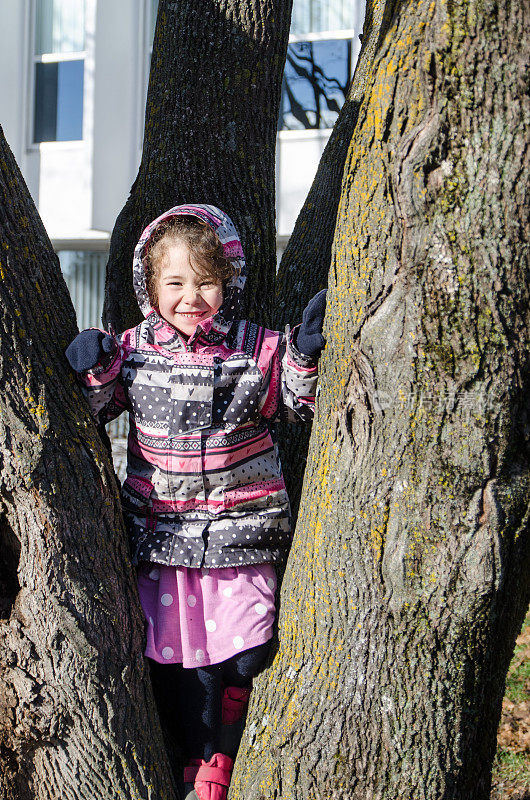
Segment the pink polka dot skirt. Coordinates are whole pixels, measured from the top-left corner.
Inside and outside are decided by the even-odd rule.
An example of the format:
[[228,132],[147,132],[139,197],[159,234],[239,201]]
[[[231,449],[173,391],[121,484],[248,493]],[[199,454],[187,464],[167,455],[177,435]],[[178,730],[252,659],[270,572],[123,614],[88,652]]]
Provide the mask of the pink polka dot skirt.
[[276,577],[274,568],[270,564],[218,569],[196,569],[178,566],[174,567],[145,562],[138,566],[138,584],[140,599],[146,620],[147,640],[145,655],[161,663],[182,663],[187,669],[221,662],[242,651],[263,643],[271,638],[275,611],[275,599]]

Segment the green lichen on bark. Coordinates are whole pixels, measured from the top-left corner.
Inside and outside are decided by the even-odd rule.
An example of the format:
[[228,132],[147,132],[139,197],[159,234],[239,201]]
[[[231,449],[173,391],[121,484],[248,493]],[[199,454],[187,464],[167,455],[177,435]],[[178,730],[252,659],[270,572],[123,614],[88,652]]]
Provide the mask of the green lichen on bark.
[[[530,377],[527,348],[529,326],[528,239],[526,145],[529,127],[529,99],[523,76],[528,53],[519,46],[528,37],[528,10],[515,3],[397,2],[391,24],[378,48],[347,156],[333,249],[318,410],[312,435],[298,525],[282,591],[278,651],[253,707],[253,718],[268,717],[267,730],[246,737],[243,767],[236,772],[234,797],[287,798],[320,797],[486,800],[506,668],[528,600],[530,470],[527,401]],[[287,697],[275,687],[282,680]]]

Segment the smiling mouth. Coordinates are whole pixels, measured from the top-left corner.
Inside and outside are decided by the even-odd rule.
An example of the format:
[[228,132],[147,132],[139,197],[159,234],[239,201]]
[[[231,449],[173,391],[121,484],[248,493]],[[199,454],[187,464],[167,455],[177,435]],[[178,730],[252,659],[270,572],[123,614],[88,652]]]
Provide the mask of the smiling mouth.
[[179,312],[177,311],[176,313],[181,316],[186,317],[198,317],[203,316],[206,312],[207,311],[199,312]]

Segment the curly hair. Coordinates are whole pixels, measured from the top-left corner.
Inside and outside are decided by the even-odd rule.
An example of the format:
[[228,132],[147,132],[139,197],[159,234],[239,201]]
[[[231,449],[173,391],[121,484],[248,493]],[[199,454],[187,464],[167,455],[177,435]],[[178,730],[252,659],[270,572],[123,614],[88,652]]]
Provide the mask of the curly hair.
[[229,258],[225,256],[222,244],[216,233],[208,224],[193,216],[183,215],[172,217],[158,225],[148,242],[147,249],[143,258],[148,296],[153,308],[158,304],[158,283],[162,267],[166,259],[167,251],[171,245],[179,241],[184,242],[189,248],[191,266],[198,275],[216,283],[221,282],[224,289],[228,281],[237,273],[237,269]]

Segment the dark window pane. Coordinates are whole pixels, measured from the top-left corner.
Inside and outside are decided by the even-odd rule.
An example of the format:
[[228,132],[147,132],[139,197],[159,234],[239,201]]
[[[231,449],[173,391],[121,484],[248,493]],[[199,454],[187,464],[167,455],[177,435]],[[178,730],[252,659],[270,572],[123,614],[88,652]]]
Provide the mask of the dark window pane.
[[56,137],[57,82],[58,63],[36,63],[35,86],[34,140],[34,142],[55,141]]
[[68,61],[36,64],[35,87],[34,139],[35,143],[49,141],[66,141],[82,139],[84,60]]
[[282,88],[282,98],[279,125],[280,130],[332,128],[343,104],[349,87],[351,64],[351,40],[344,39],[309,42],[298,42],[289,44]]

